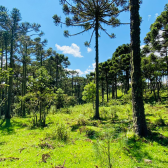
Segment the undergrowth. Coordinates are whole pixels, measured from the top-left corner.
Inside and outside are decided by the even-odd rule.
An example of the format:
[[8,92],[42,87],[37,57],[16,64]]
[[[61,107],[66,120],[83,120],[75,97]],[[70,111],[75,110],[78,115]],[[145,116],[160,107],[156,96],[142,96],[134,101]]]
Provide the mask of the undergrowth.
[[130,102],[122,103],[117,100],[113,101],[110,100],[108,104],[100,107],[100,112],[101,120],[93,120],[94,111],[91,104],[79,105],[55,111],[54,107],[52,107],[46,119],[46,127],[32,127],[32,121],[31,116],[24,118],[13,117],[11,120],[0,119],[0,167],[13,168],[22,167],[26,168],[35,167],[42,167],[49,168],[63,165],[68,168],[97,168],[111,168],[150,167],[155,167],[159,168],[168,167],[168,158],[167,160],[168,151],[167,147],[168,141],[168,108],[163,104],[155,103],[155,105],[151,104],[145,104],[146,119],[149,132],[147,138],[141,138],[135,135],[134,134],[132,128],[132,114]]

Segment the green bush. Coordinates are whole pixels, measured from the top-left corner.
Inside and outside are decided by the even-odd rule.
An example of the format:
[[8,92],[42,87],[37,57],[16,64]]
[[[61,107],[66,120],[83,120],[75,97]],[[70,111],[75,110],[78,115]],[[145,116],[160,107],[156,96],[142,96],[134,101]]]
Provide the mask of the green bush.
[[57,109],[59,109],[65,106],[66,102],[66,97],[65,99],[66,95],[65,95],[63,90],[59,88],[56,92],[55,103]]
[[69,106],[73,106],[77,104],[77,100],[75,96],[69,96],[67,97],[66,98],[66,104],[69,108]]
[[124,104],[127,103],[129,103],[132,99],[132,89],[129,89],[128,94],[126,94],[122,96],[122,100]]
[[59,141],[67,142],[70,137],[69,130],[65,123],[61,122],[59,122],[56,127],[56,129],[55,127],[51,133],[47,133],[47,137],[50,137],[51,139],[55,139]]
[[81,113],[77,119],[77,124],[80,126],[84,126],[88,124],[88,119],[82,114]]
[[86,135],[90,138],[95,138],[99,137],[99,133],[95,130],[92,128],[87,128],[86,131]]

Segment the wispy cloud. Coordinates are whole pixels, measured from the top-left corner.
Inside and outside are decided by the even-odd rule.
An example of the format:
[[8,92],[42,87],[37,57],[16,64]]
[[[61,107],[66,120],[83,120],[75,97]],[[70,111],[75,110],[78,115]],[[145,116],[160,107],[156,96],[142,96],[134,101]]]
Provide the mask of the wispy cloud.
[[156,19],[158,17],[158,13],[156,13],[155,16]]
[[[94,72],[95,71],[96,63],[93,63],[91,67],[90,65],[85,71],[81,71],[80,69],[76,69],[74,70],[78,72],[78,75],[85,75],[91,72]],[[67,71],[72,71],[72,69],[66,68]]]
[[[79,74],[77,75],[79,75],[83,75],[86,74],[79,69],[75,69],[75,71]],[[65,69],[65,70],[70,71],[72,71],[72,69],[66,68]],[[76,75],[78,74],[74,74],[75,75]]]
[[93,63],[91,68],[91,66],[90,66],[86,69],[84,73],[87,74],[91,72],[94,72],[96,67],[96,63]]
[[92,51],[93,50],[89,47],[88,46],[87,51],[88,53]]
[[148,22],[150,20],[151,16],[152,15],[148,15]]
[[66,46],[61,46],[57,44],[55,45],[58,51],[59,50],[63,52],[63,54],[70,54],[74,56],[75,57],[79,57],[79,58],[83,57],[81,54],[80,49],[81,48],[74,43],[72,43],[71,46],[68,46],[64,45]]

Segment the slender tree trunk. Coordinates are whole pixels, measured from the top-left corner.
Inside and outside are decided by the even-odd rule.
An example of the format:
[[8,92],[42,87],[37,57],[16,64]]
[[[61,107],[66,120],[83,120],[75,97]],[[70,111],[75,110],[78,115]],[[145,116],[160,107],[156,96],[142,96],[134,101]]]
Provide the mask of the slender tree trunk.
[[115,75],[115,99],[117,99],[117,75]]
[[58,56],[56,54],[56,89],[58,89],[58,72],[59,74],[58,69]]
[[72,75],[72,97],[73,95],[73,73]]
[[[13,82],[13,75],[10,75],[9,78],[9,84],[8,99],[8,109],[6,115],[5,113],[5,118],[8,119],[12,118],[11,117],[11,106],[12,96]],[[14,59],[13,61],[13,50],[14,36],[14,31],[12,28],[11,46],[10,57],[10,69],[11,67],[13,72]]]
[[112,82],[112,99],[116,98],[115,97],[115,91],[114,82]]
[[[2,73],[3,63],[3,55],[4,49],[3,48],[3,44],[2,42],[2,46],[1,57],[1,71]],[[2,103],[3,98],[2,93],[2,86],[0,89],[0,95],[1,99],[0,97]],[[2,104],[0,107],[0,116],[1,118],[2,110]],[[0,83],[2,82],[1,80]]]
[[168,87],[168,64],[167,51],[167,46],[166,48],[166,58],[167,70],[167,82],[166,83]]
[[41,68],[43,64],[42,59],[42,47],[40,47],[40,60]]
[[127,68],[126,73],[126,95],[128,93],[129,89],[129,70]]
[[107,74],[107,70],[106,72],[106,86],[107,98],[107,103],[108,101],[108,83]]
[[81,103],[79,102],[80,92],[80,85],[78,83],[78,103]]
[[[8,100],[7,91],[7,85],[5,88],[5,99],[6,97],[5,104],[5,113],[6,115],[8,108],[7,110],[8,106],[8,103],[7,105]],[[7,47],[7,37],[5,40],[5,48],[6,62],[5,69],[7,70],[8,69],[7,64],[7,52],[8,54]],[[6,85],[8,83],[8,79],[6,77],[6,83],[5,81]]]
[[[23,56],[23,85],[22,90],[23,88],[22,93],[23,91],[22,96],[25,96],[26,92],[26,64],[27,50],[27,43],[25,48],[26,50],[26,55]],[[25,108],[25,101],[23,101],[22,106],[23,104],[22,111],[22,115],[25,116],[26,115]]]
[[104,105],[104,91],[103,80],[102,81],[102,102]]
[[130,9],[131,29],[131,77],[132,93],[132,97],[133,117],[133,122],[134,132],[140,136],[144,137],[147,136],[147,129],[145,116],[144,111],[143,97],[142,90],[142,81],[140,63],[141,63],[140,52],[140,27],[139,4],[139,0],[130,0]]
[[99,64],[98,57],[98,31],[99,27],[98,18],[96,15],[96,21],[95,30],[96,44],[96,110],[94,118],[97,119],[99,119],[100,118],[99,113],[99,73],[98,62]]

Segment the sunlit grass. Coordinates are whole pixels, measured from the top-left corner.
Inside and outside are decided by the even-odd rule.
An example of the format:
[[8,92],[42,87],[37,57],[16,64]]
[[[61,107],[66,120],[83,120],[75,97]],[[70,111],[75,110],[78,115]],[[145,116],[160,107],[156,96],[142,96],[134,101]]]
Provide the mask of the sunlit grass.
[[[110,156],[110,162],[113,167],[129,168],[132,167],[155,167],[159,168],[168,167],[168,158],[167,160],[168,151],[167,147],[168,141],[168,109],[165,105],[157,104],[153,106],[149,104],[145,104],[145,110],[148,127],[153,133],[147,138],[140,138],[134,135],[132,129],[132,113],[130,104],[122,104],[118,105],[110,100],[108,105],[100,107],[100,112],[101,120],[97,121],[92,119],[94,115],[94,111],[92,103],[91,104],[79,105],[69,108],[68,113],[65,109],[57,110],[57,112],[51,110],[47,117],[46,122],[47,126],[43,128],[32,127],[32,120],[30,117],[24,118],[13,117],[10,121],[0,120],[0,167],[13,168],[22,167],[27,168],[42,167],[49,168],[65,164],[65,167],[70,168],[84,168],[109,167],[109,161],[108,156]],[[57,132],[58,128],[62,130],[61,134],[67,134],[67,140],[59,138]],[[108,155],[108,145],[111,147]],[[59,126],[61,122],[63,125]]]

